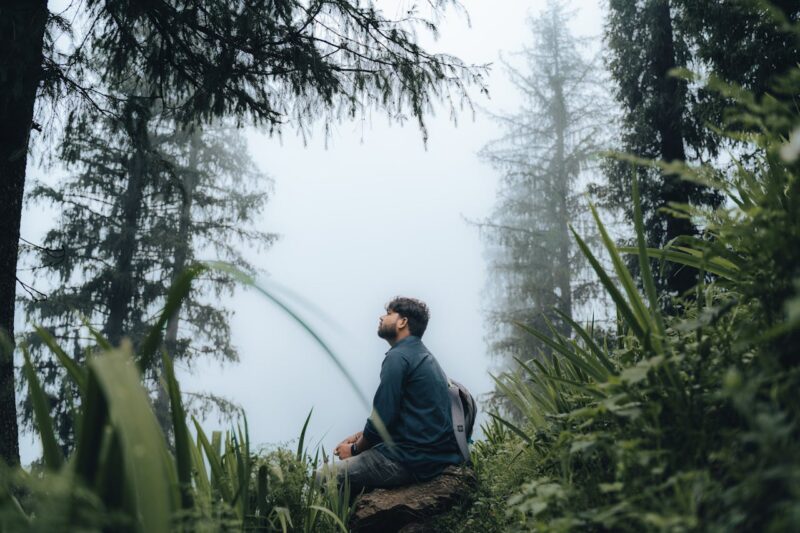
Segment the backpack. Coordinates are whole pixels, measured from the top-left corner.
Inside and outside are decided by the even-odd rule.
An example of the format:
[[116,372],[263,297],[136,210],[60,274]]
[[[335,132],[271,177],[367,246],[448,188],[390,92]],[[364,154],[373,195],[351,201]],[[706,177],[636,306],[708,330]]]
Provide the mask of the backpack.
[[451,379],[448,379],[448,390],[451,402],[451,408],[454,433],[462,456],[465,462],[470,462],[470,455],[468,443],[471,438],[477,411],[477,406],[471,394],[465,386]]

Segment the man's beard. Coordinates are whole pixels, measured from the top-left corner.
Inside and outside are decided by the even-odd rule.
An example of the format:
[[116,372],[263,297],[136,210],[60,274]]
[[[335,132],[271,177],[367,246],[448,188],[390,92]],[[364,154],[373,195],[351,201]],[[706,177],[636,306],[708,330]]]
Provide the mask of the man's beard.
[[379,337],[384,339],[390,342],[396,340],[397,333],[394,327],[389,325],[385,326],[382,324],[380,324],[377,333]]

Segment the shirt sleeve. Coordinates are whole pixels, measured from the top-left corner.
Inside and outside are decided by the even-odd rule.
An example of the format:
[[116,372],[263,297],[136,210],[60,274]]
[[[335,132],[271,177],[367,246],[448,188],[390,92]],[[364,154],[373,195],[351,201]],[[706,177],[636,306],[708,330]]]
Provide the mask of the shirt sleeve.
[[[384,440],[377,427],[381,422],[388,432],[398,416],[402,398],[402,386],[407,369],[407,362],[400,354],[396,353],[386,357],[382,365],[379,385],[374,396],[372,413],[366,423],[364,430],[364,437],[373,445]],[[375,420],[377,414],[380,420]]]

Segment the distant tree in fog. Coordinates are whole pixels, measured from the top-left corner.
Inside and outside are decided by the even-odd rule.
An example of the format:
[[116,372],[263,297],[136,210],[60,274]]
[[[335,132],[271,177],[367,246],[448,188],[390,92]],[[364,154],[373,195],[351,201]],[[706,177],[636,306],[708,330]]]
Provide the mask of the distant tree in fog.
[[502,173],[494,211],[480,226],[487,246],[490,299],[488,317],[492,329],[489,340],[492,352],[514,367],[513,357],[526,359],[538,356],[542,346],[532,337],[513,324],[518,323],[544,331],[548,330],[548,321],[562,333],[568,329],[555,310],[570,316],[589,299],[595,285],[587,276],[569,230],[569,224],[577,225],[586,220],[587,203],[581,194],[590,176],[590,164],[597,152],[606,146],[609,115],[608,99],[599,81],[601,64],[582,53],[582,41],[572,35],[568,27],[569,14],[563,2],[549,2],[540,16],[530,21],[533,41],[517,56],[525,62],[521,69],[506,63],[511,80],[523,97],[520,109],[494,116],[505,133],[484,147],[480,155]]
[[[126,335],[137,347],[164,304],[168,289],[180,273],[199,256],[223,258],[252,273],[255,269],[243,256],[242,249],[267,246],[274,237],[253,227],[254,217],[266,206],[268,183],[250,160],[244,138],[231,128],[182,126],[161,118],[150,100],[128,98],[119,114],[108,116],[89,115],[65,132],[60,156],[72,173],[55,186],[36,184],[29,200],[50,202],[62,213],[45,237],[43,249],[33,249],[32,263],[38,276],[48,275],[56,284],[46,298],[29,298],[24,302],[28,322],[43,325],[64,345],[73,346],[73,356],[82,361],[89,340],[80,320],[84,318],[115,345]],[[169,356],[188,362],[202,356],[235,361],[238,355],[230,340],[229,311],[217,302],[220,295],[233,290],[232,280],[212,273],[198,283],[166,325],[165,347]],[[50,394],[61,443],[67,448],[73,439],[69,398],[77,398],[73,385],[47,349],[40,349],[38,335],[30,336],[36,363],[43,369],[42,378]],[[158,416],[164,428],[170,427],[168,401],[159,384],[157,368],[150,369]],[[30,407],[23,408],[24,418],[30,421]]]

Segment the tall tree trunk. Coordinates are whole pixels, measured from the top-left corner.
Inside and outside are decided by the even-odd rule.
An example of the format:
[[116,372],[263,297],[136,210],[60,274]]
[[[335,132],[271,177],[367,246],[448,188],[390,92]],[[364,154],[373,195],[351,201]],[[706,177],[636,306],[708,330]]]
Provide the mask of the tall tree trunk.
[[[670,70],[676,67],[673,25],[669,0],[654,0],[652,24],[654,63],[659,82],[657,89],[661,109],[656,115],[656,127],[659,133],[661,158],[669,162],[686,160],[682,121],[685,105],[681,81],[669,75]],[[671,202],[688,204],[692,186],[674,174],[664,174],[661,189],[661,204],[665,207]],[[690,268],[668,268],[667,286],[670,290],[682,294],[694,286],[696,279]],[[665,219],[665,242],[679,236],[696,234],[696,228],[689,220],[662,214]]]
[[10,350],[0,344],[0,458],[9,464],[19,464],[19,452],[13,357],[13,345],[17,258],[29,138],[32,127],[34,105],[40,80],[43,55],[43,40],[48,13],[46,0],[4,0],[0,12],[0,117],[0,332],[7,334],[11,343]]
[[134,295],[133,258],[136,248],[139,219],[142,207],[144,186],[148,169],[147,160],[149,148],[148,134],[149,110],[145,105],[140,105],[135,99],[128,103],[124,113],[125,126],[134,148],[133,152],[128,163],[127,186],[122,199],[121,228],[116,254],[116,271],[112,277],[108,307],[109,311],[104,330],[105,335],[114,346],[122,340],[124,324],[132,308]]
[[[567,167],[566,154],[566,134],[568,117],[564,92],[564,80],[561,73],[560,54],[558,43],[558,36],[555,36],[555,62],[556,68],[554,88],[554,100],[553,115],[556,137],[555,170],[556,183],[553,189],[556,197],[552,199],[554,205],[557,236],[558,240],[557,253],[558,263],[555,267],[556,271],[556,286],[559,290],[558,309],[568,316],[572,315],[572,281],[569,251],[570,245],[568,201],[570,172]],[[568,335],[571,328],[559,319],[562,334]]]
[[[185,269],[191,246],[191,231],[193,198],[197,183],[198,165],[201,136],[200,130],[195,130],[190,133],[190,148],[187,172],[183,173],[181,210],[173,261],[172,282],[174,283]],[[159,379],[158,390],[155,406],[155,411],[165,435],[171,434],[172,430],[168,393]],[[180,311],[180,305],[168,320],[164,340],[167,356],[172,358],[176,352]]]

